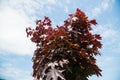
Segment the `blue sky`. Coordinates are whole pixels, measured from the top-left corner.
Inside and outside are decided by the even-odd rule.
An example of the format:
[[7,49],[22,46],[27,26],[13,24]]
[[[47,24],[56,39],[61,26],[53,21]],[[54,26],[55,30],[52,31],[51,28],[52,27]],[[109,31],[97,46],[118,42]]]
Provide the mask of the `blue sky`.
[[89,77],[90,80],[120,80],[120,62],[119,64],[120,58],[120,36],[119,38],[120,32],[120,1],[118,0],[0,0],[0,77],[1,79],[12,80],[34,80],[31,76],[32,70],[32,63],[31,58],[35,49],[34,43],[30,42],[29,38],[26,37],[25,28],[31,26],[35,27],[35,20],[38,19],[43,19],[44,16],[48,16],[52,20],[53,26],[58,25],[62,25],[64,20],[67,18],[69,13],[74,13],[76,9],[76,8],[80,8],[81,10],[85,12],[89,19],[96,19],[98,23],[97,27],[93,27],[94,31],[92,32],[96,33],[101,34],[102,38],[102,42],[103,46],[101,50],[100,50],[102,55],[96,57],[97,59],[97,63],[102,70],[102,75],[104,76],[97,78],[99,77],[93,76]]

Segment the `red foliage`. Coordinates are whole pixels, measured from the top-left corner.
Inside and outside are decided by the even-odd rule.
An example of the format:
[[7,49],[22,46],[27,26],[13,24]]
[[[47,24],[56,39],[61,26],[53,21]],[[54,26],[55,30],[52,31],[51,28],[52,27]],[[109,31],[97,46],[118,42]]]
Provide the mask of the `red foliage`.
[[[55,28],[52,27],[51,21],[48,17],[44,17],[44,20],[37,20],[36,23],[36,28],[34,29],[28,28],[26,29],[27,35],[27,36],[31,36],[31,41],[35,43],[36,43],[37,48],[34,53],[33,60],[33,75],[36,79],[36,76],[38,79],[44,75],[42,73],[46,65],[47,65],[51,62],[57,61],[58,62],[64,59],[65,61],[66,59],[70,62],[64,67],[65,71],[64,74],[66,79],[69,80],[76,80],[76,77],[80,76],[81,78],[81,80],[87,80],[87,77],[91,75],[96,74],[97,76],[101,75],[101,71],[97,65],[96,64],[96,59],[94,58],[94,54],[95,55],[101,54],[99,52],[99,48],[103,47],[100,41],[101,39],[100,35],[96,34],[92,34],[90,31],[92,30],[91,24],[95,25],[97,24],[96,20],[88,20],[88,18],[85,14],[84,12],[83,12],[79,9],[77,9],[75,14],[70,14],[69,16],[71,17],[64,21],[64,22],[63,26],[58,26]],[[79,74],[74,74],[74,73],[78,73]]]

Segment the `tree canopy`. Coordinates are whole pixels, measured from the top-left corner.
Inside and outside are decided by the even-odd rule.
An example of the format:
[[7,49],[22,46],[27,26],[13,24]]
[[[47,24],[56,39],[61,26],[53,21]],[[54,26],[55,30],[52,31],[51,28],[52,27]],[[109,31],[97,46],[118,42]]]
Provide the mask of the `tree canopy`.
[[30,27],[26,28],[27,35],[28,37],[30,36],[32,43],[33,41],[36,45],[36,49],[34,52],[33,59],[32,57],[33,63],[33,76],[35,79],[36,80],[40,80],[38,79],[42,78],[42,80],[88,80],[88,77],[92,75],[102,76],[101,75],[101,69],[97,66],[95,57],[96,55],[100,55],[99,49],[103,46],[102,45],[100,41],[101,40],[101,36],[98,34],[94,34],[91,32],[92,28],[91,26],[94,25],[98,24],[97,23],[95,19],[91,20],[88,19],[84,12],[79,9],[78,8],[74,14],[69,14],[69,18],[65,20],[63,25],[61,26],[58,25],[54,28],[52,27],[51,20],[47,17],[45,15],[44,20],[37,20],[35,29],[31,29]]

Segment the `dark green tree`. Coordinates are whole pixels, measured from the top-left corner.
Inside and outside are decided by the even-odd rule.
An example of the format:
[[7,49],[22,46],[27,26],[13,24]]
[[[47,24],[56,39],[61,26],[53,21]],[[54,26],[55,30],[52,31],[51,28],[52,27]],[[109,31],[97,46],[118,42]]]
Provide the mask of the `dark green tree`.
[[65,23],[61,26],[57,26],[54,28],[52,27],[51,20],[47,17],[44,18],[44,20],[37,20],[36,23],[36,27],[35,29],[31,29],[30,27],[26,29],[27,35],[27,36],[31,36],[31,41],[35,43],[36,43],[36,47],[37,47],[35,51],[32,59],[33,61],[33,77],[36,79],[34,80],[38,80],[41,78],[44,80],[88,80],[88,77],[92,75],[93,75],[101,76],[101,69],[96,65],[96,61],[95,57],[96,55],[100,55],[99,50],[100,49],[102,45],[100,41],[101,39],[100,35],[98,34],[94,34],[91,32],[92,28],[91,25],[97,25],[96,20],[88,20],[88,18],[85,14],[84,12],[83,12],[79,9],[78,8],[74,14],[70,14],[68,19],[63,22]]

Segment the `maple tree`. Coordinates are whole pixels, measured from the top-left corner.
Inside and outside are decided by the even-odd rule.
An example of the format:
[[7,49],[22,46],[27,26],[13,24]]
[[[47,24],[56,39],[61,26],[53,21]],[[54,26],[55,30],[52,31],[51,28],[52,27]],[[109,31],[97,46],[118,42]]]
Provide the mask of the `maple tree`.
[[78,8],[74,14],[69,14],[69,18],[66,20],[65,20],[63,25],[61,26],[56,26],[54,29],[52,26],[51,21],[48,17],[44,17],[44,20],[37,20],[35,29],[31,29],[30,27],[26,28],[27,36],[31,36],[31,41],[35,43],[37,47],[35,51],[32,59],[33,61],[33,76],[35,80],[40,80],[38,79],[42,78],[42,80],[88,80],[88,77],[92,75],[102,76],[101,75],[101,69],[97,66],[95,57],[96,55],[100,55],[99,49],[100,49],[102,45],[100,41],[101,40],[101,36],[98,34],[94,34],[91,32],[92,28],[91,25],[96,25],[97,23],[95,19],[91,20],[88,20],[88,18],[85,14],[84,12],[79,9]]

